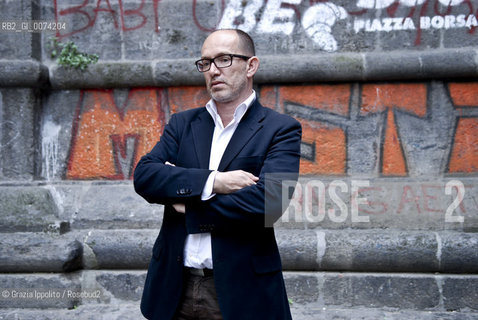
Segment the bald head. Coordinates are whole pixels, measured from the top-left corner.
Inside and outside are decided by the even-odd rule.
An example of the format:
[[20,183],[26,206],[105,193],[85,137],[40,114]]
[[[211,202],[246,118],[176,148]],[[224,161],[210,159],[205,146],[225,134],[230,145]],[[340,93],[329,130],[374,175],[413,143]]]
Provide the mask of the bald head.
[[218,35],[219,33],[233,35],[235,38],[237,49],[243,54],[247,56],[255,56],[255,47],[253,39],[245,32],[239,29],[222,29],[212,32],[208,37],[208,38],[214,35]]

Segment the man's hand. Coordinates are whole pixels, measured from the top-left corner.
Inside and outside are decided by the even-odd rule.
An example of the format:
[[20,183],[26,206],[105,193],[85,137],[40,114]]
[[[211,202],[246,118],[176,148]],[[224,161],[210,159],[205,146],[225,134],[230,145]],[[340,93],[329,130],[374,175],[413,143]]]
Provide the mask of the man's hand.
[[185,212],[185,204],[183,203],[176,203],[172,205],[175,210],[179,213],[180,213],[184,214]]
[[241,170],[233,170],[235,171],[221,172],[217,172],[214,182],[213,189],[213,193],[223,194],[227,194],[232,193],[241,189],[248,186],[255,185],[259,178],[248,172]]

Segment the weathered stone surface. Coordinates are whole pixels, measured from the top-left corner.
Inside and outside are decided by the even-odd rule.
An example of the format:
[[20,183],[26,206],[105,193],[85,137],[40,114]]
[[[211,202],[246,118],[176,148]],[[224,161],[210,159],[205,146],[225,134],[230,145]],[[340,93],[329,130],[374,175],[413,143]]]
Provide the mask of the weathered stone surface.
[[[281,83],[288,82],[321,81],[343,81],[347,78],[353,81],[363,79],[364,64],[362,55],[350,53],[348,54],[326,55],[325,54],[307,55],[286,55],[274,56],[268,55],[260,57],[262,64],[256,76],[258,83],[273,83],[277,82]],[[295,68],[285,70],[284,66],[289,65],[291,61],[294,61]]]
[[89,304],[87,305],[81,305],[72,309],[47,309],[39,310],[17,309],[3,309],[0,318],[2,320],[15,320],[19,319],[40,320],[62,320],[66,319],[85,320],[96,320],[100,319],[105,320],[116,320],[120,319],[125,320],[134,320],[143,319],[138,302],[134,303],[123,303],[104,305],[106,304],[96,305]]
[[[317,54],[311,55],[260,55],[261,66],[255,78],[255,83],[288,83],[349,81],[410,80],[416,79],[467,78],[477,77],[478,71],[477,53],[472,50],[456,49],[445,49],[432,53],[427,53],[411,51],[377,52],[363,54],[353,53],[339,53],[332,55]],[[49,66],[50,74],[50,82],[53,88],[58,89],[89,88],[111,88],[157,86],[196,85],[204,85],[203,76],[197,71],[194,65],[195,58],[183,59],[164,59],[148,61],[100,61],[83,71],[64,67],[53,64]],[[291,60],[295,61],[295,69],[285,68]],[[442,70],[442,66],[446,60],[447,70]],[[22,70],[29,66],[18,66],[17,69]],[[20,73],[17,77],[23,77]]]
[[0,248],[0,272],[67,272],[82,268],[83,247],[81,243],[73,237],[66,235],[60,235],[48,233],[0,233],[0,242],[2,245]]
[[33,60],[5,60],[0,62],[0,87],[39,87],[45,85],[48,80],[48,69],[45,65]]
[[96,320],[100,319],[105,320],[133,320],[144,319],[139,308],[139,302],[134,303],[123,303],[104,305],[106,304],[96,305],[89,304],[87,305],[81,305],[72,309],[47,309],[39,310],[17,309],[3,309],[0,318],[2,320],[15,320],[19,319],[40,320],[64,320],[68,319],[83,320]]
[[326,273],[323,277],[323,285],[319,290],[323,293],[325,305],[333,305],[345,307],[358,306],[369,308],[393,308],[422,310],[435,308],[439,308],[440,298],[440,291],[434,276],[402,275],[403,274],[395,275],[365,274],[354,273],[332,274]]
[[57,231],[61,228],[60,218],[58,216],[58,209],[51,195],[47,189],[41,187],[19,186],[2,186],[0,189],[0,231],[5,232],[40,231],[44,231],[48,230]]
[[478,244],[478,233],[459,233],[451,232],[449,233],[440,233],[436,235],[440,241],[441,248],[440,267],[443,272],[454,273],[478,273],[478,256],[477,252]]
[[[42,0],[42,19],[52,20],[56,17],[67,24],[67,29],[59,32],[60,38],[75,38],[81,50],[99,53],[107,59],[128,59],[135,60],[162,57],[171,59],[199,56],[202,42],[208,33],[218,28],[237,28],[250,32],[256,40],[259,53],[270,52],[277,55],[346,52],[361,52],[401,50],[422,51],[444,48],[474,46],[473,34],[468,31],[475,21],[456,23],[458,15],[465,17],[476,12],[464,3],[457,1],[447,6],[442,4],[428,5],[421,2],[362,2],[338,0],[328,3],[300,1],[294,2],[291,7],[282,7],[279,2],[271,4],[265,1],[243,3],[228,1],[218,3],[205,0],[189,1],[164,0],[159,2],[147,2],[140,4],[134,1],[126,1],[121,4],[113,3],[103,7],[95,2],[87,2],[80,5],[68,3],[53,3]],[[96,44],[101,42],[101,48]]]
[[163,206],[157,205],[151,205],[138,195],[134,191],[132,183],[128,181],[111,183],[105,182],[86,182],[66,184],[50,185],[49,189],[59,208],[59,216],[64,220],[69,222],[73,229],[95,228],[100,229],[129,229],[152,228],[159,228],[162,220]]
[[[396,320],[412,319],[417,320],[475,320],[478,315],[476,313],[458,312],[414,311],[410,310],[399,310],[395,311],[387,310],[360,308],[341,309],[333,308],[295,307],[292,305],[291,309],[293,320],[300,320],[375,320],[379,319]],[[0,315],[0,320],[15,320],[19,319],[40,320],[53,320],[64,319],[87,320],[97,320],[100,314],[102,320],[137,320],[143,318],[139,308],[139,303],[126,303],[107,305],[81,305],[74,309],[70,310],[59,309],[53,310],[3,309]]]
[[315,320],[319,319],[328,320],[375,320],[379,319],[396,320],[412,319],[417,320],[474,320],[478,316],[476,313],[458,312],[417,311],[407,310],[399,310],[393,311],[388,309],[384,310],[368,308],[352,308],[348,309],[344,308],[324,307],[325,308],[303,307],[296,308],[292,305],[292,315],[294,320]]
[[317,260],[317,250],[318,246],[316,233],[314,231],[302,230],[278,230],[276,233],[277,242],[279,247],[282,260],[283,268],[286,270],[305,270],[309,271],[318,269]]
[[350,231],[326,232],[326,238],[327,248],[321,264],[322,269],[327,270],[371,271],[404,272],[419,272],[434,271],[438,270],[437,251],[437,244],[435,235],[431,233],[418,232],[370,231]]
[[116,272],[107,271],[105,272],[96,272],[96,282],[103,290],[103,300],[109,303],[113,303],[116,301],[140,301],[143,290],[146,275],[144,271],[140,271],[132,272],[134,271]]
[[323,292],[318,290],[319,286],[319,278],[315,274],[311,273],[285,273],[284,278],[288,296],[290,302],[293,304],[304,306],[310,303],[317,303],[319,299],[323,299]]
[[[316,270],[331,271],[396,272],[429,272],[472,273],[476,271],[476,261],[478,257],[476,249],[477,235],[457,232],[432,232],[326,230],[322,231],[281,229],[275,230],[284,270],[291,271],[312,271]],[[71,231],[63,235],[38,233],[8,233],[0,235],[5,246],[0,252],[0,257],[6,257],[0,265],[0,270],[8,272],[40,272],[44,271],[57,272],[74,270],[81,267],[85,269],[146,269],[150,259],[152,247],[159,229],[139,229]]]
[[158,230],[91,230],[86,236],[84,242],[84,246],[88,246],[88,250],[85,250],[85,269],[146,269],[151,258],[152,251],[152,247],[157,236]]
[[[390,312],[391,319],[399,319],[400,313],[420,316],[415,319],[450,319],[467,319],[468,315],[476,315],[476,275],[456,275],[359,273],[311,272],[284,272],[286,287],[293,312],[308,319],[317,310],[337,310],[339,316],[341,310],[365,310],[364,315]],[[93,310],[102,306],[116,310],[114,306],[123,305],[139,304],[146,274],[146,271],[112,271],[104,270],[100,271],[91,270],[65,274],[4,274],[0,276],[0,289],[3,293],[0,299],[0,307],[13,309],[24,308],[30,309],[41,308],[70,308],[74,306],[88,306]],[[12,297],[13,290],[20,292],[42,292],[59,293],[71,294],[58,298],[48,297],[40,301],[33,301],[27,298],[21,301]],[[35,315],[37,311],[12,310],[8,313],[2,312],[2,315],[18,312]],[[82,298],[73,298],[73,293],[85,292]],[[459,311],[456,315],[445,311]],[[51,314],[44,313],[51,316],[62,310],[58,310]],[[427,314],[421,312],[426,310],[431,311]],[[458,314],[464,317],[453,317]]]
[[78,70],[71,68],[55,65],[50,66],[50,82],[53,87],[58,89],[65,88],[96,88],[100,87],[109,88],[113,87],[118,88],[125,87],[140,86],[150,86],[154,84],[151,62],[135,61],[137,62],[122,62],[113,61],[109,62],[105,62],[89,65],[87,69],[83,70]]
[[198,59],[173,59],[171,60],[158,60],[153,62],[154,81],[155,85],[160,86],[189,85],[204,85],[204,78],[202,74],[198,72],[194,63]]
[[[302,177],[296,189],[295,197],[291,200],[289,208],[275,225],[279,228],[295,229],[299,228],[314,229],[385,229],[415,231],[423,230],[438,231],[446,230],[467,231],[472,232],[478,228],[478,211],[474,210],[476,197],[478,189],[475,185],[475,179],[468,177],[460,177],[460,179],[398,178],[390,178],[386,179],[366,177],[360,178],[344,178],[332,179],[328,177]],[[450,182],[453,189],[456,183],[461,183],[464,196],[457,207],[451,211],[453,202],[456,198],[456,194],[446,194],[446,187]],[[330,189],[333,181],[337,184],[333,188],[337,198],[332,198]],[[360,194],[353,194],[351,189],[355,186]],[[337,183],[346,185],[343,191]],[[319,190],[321,191],[310,193],[312,189]],[[323,207],[323,211],[319,211],[319,204]],[[310,194],[305,198],[306,191]],[[458,221],[463,218],[463,222]]]
[[39,97],[33,89],[23,88],[4,88],[0,90],[0,145],[1,149],[0,158],[0,179],[3,180],[31,181],[35,176],[35,164],[38,147],[35,143],[37,134],[35,109],[38,107]]
[[80,303],[80,299],[70,294],[73,292],[80,292],[81,286],[77,274],[0,274],[0,286],[2,293],[0,299],[0,308],[72,308]]
[[469,276],[452,276],[448,277],[444,276],[442,284],[443,286],[443,294],[444,308],[448,311],[471,311],[476,312],[478,309],[478,275]]
[[[24,60],[35,59],[40,59],[40,44],[41,38],[39,33],[9,31],[7,26],[1,25],[0,40],[0,55],[1,59],[20,59]],[[39,2],[28,0],[20,0],[15,2],[15,5],[7,1],[0,2],[0,21],[5,22],[16,22],[15,30],[20,30],[20,21],[30,21],[35,19],[39,19]]]

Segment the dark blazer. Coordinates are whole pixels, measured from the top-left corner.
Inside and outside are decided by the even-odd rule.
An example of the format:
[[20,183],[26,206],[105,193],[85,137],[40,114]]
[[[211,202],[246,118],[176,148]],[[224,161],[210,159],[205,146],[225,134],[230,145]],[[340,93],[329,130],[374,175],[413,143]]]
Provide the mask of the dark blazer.
[[[239,319],[276,320],[291,319],[282,273],[282,268],[273,228],[266,225],[266,221],[276,220],[284,212],[281,203],[281,174],[266,179],[267,173],[291,173],[295,180],[298,176],[300,152],[301,126],[295,119],[263,107],[256,99],[241,120],[223,155],[218,171],[244,170],[252,173],[260,178],[257,184],[230,194],[218,194],[208,201],[201,201],[200,197],[210,171],[208,167],[214,124],[211,116],[204,107],[173,114],[160,140],[150,153],[141,158],[135,170],[134,177],[135,190],[149,202],[165,204],[164,216],[160,232],[153,247],[153,255],[148,270],[141,305],[142,314],[149,319],[172,320],[181,296],[183,281],[183,250],[187,234],[211,232],[215,286],[221,311],[225,320]],[[186,203],[186,214],[180,214],[172,208],[173,203]],[[176,166],[164,165],[167,160]]]

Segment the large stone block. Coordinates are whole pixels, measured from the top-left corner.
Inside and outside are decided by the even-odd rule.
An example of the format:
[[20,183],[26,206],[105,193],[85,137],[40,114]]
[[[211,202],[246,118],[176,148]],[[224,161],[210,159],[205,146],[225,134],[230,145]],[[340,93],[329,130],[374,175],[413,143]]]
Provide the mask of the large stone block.
[[460,233],[450,232],[448,233],[440,233],[437,235],[440,242],[440,271],[451,273],[478,273],[478,233]]
[[157,230],[91,230],[85,237],[84,243],[85,249],[85,269],[147,269],[152,253],[152,247],[158,233]]
[[114,272],[108,271],[106,272],[97,272],[95,276],[96,282],[102,289],[103,294],[102,301],[110,303],[114,301],[140,301],[142,295],[146,274],[144,271],[136,271]]
[[38,135],[36,123],[36,118],[35,111],[38,106],[38,97],[34,89],[13,88],[9,89],[0,89],[0,144],[1,148],[0,165],[0,179],[5,180],[32,180],[35,175],[35,162],[37,153],[36,138]]
[[80,299],[76,297],[74,293],[81,292],[81,285],[77,274],[38,274],[4,274],[0,275],[0,286],[2,293],[0,297],[0,308],[73,308],[80,304]]
[[345,307],[358,306],[370,308],[392,308],[421,310],[435,308],[439,307],[440,299],[440,290],[433,276],[397,275],[361,274],[324,274],[323,285],[320,289],[323,293],[325,305],[332,305]]
[[[6,31],[10,29],[3,25],[0,25],[0,56],[4,59],[15,59],[28,60],[33,58],[36,59],[40,59],[40,33],[33,33],[26,31]],[[4,1],[0,2],[0,21],[5,22],[11,22],[15,23],[14,30],[21,30],[21,22],[28,22],[39,18],[39,10],[37,1],[25,0],[20,0],[13,3],[8,1]]]
[[91,304],[83,305],[70,309],[44,309],[40,310],[18,309],[3,309],[0,318],[2,320],[16,320],[20,319],[39,320],[61,320],[65,319],[86,320],[94,320],[99,318],[103,320],[135,320],[142,319],[143,317],[140,310],[138,301],[133,303],[121,303],[104,305],[106,304]]
[[467,275],[469,276],[460,276],[444,277],[442,284],[443,288],[443,294],[444,308],[448,311],[474,311],[478,310],[478,276],[474,275],[473,276]]
[[0,62],[0,87],[40,87],[44,86],[48,79],[48,68],[44,65],[36,61],[30,60],[4,60]]
[[0,271],[5,272],[69,272],[82,268],[83,247],[80,242],[70,235],[61,235],[46,233],[0,233],[0,242],[2,245],[0,248]]
[[58,216],[58,209],[53,198],[48,190],[42,187],[18,186],[2,186],[0,189],[0,231],[5,232],[40,231],[63,231],[67,227]]
[[438,270],[437,249],[437,244],[435,235],[431,233],[382,231],[350,231],[327,232],[325,237],[327,245],[325,254],[322,260],[321,266],[323,270],[375,271],[400,272],[415,272],[434,271]]
[[79,88],[114,88],[152,86],[154,82],[152,66],[151,62],[124,62],[120,61],[108,62],[101,62],[89,66],[84,70],[78,70],[67,67],[55,65],[50,65],[50,82],[53,87],[58,89]]
[[59,205],[59,215],[62,220],[68,221],[73,229],[83,229],[87,228],[106,229],[126,229],[159,228],[161,224],[163,211],[163,206],[157,205],[151,205],[135,193],[131,182],[126,181],[124,182],[75,182],[56,185],[50,185],[49,189]]
[[305,305],[317,303],[319,299],[323,300],[323,293],[319,290],[319,280],[314,274],[302,273],[285,273],[284,278],[287,292],[289,300],[292,305],[296,305],[305,306]]
[[317,257],[318,246],[319,248],[316,232],[304,230],[278,230],[276,233],[277,242],[279,247],[282,260],[283,268],[286,270],[305,270],[309,271],[318,269]]

